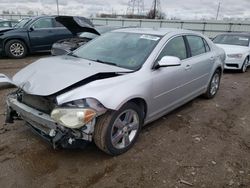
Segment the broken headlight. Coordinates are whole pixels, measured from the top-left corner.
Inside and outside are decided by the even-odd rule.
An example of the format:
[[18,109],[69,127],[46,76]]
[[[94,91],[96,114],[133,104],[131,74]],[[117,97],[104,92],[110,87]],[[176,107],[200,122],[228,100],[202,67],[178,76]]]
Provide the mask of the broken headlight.
[[92,121],[96,116],[97,115],[95,110],[88,108],[55,108],[51,113],[51,118],[58,123],[66,127],[71,128],[80,128],[86,124]]

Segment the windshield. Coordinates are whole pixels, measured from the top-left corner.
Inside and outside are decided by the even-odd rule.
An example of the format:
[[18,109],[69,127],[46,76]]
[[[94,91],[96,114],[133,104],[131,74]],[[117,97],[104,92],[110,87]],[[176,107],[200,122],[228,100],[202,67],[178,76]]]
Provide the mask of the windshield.
[[27,23],[31,21],[31,18],[25,18],[23,19],[14,26],[14,28],[23,28]]
[[109,64],[129,69],[133,70],[137,70],[142,66],[146,59],[150,54],[160,39],[160,36],[149,35],[130,33],[114,32],[110,32],[103,35],[90,42],[74,51],[72,55],[82,58],[94,61],[101,63]]
[[245,36],[235,35],[220,35],[216,37],[213,41],[214,43],[221,44],[235,45],[244,46],[249,46],[249,37]]

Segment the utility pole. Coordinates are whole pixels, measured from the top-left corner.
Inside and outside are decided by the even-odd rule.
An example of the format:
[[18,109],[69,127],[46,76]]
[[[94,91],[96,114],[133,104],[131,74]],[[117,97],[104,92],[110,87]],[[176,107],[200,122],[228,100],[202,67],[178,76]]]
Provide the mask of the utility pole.
[[59,15],[59,7],[58,0],[56,0],[57,8],[57,15]]
[[221,2],[219,2],[219,3],[216,16],[216,20],[218,20],[218,18],[220,10]]
[[154,0],[153,14],[153,19],[156,19],[156,10],[157,4],[157,0]]

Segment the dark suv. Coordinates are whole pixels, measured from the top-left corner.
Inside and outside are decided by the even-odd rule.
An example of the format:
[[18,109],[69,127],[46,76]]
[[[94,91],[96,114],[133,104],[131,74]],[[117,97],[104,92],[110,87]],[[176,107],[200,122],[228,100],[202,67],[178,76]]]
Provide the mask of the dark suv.
[[63,26],[63,25],[56,21],[55,16],[37,16],[39,17],[26,18],[22,20],[13,28],[6,29],[0,31],[0,55],[6,55],[12,58],[21,58],[25,57],[29,53],[41,51],[47,51],[51,50],[51,47],[53,43],[59,40],[72,37],[74,35],[70,31]]

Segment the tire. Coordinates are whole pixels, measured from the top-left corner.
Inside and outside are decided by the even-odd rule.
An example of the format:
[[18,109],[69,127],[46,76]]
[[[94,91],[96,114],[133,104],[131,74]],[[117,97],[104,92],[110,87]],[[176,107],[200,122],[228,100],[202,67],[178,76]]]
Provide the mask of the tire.
[[[113,156],[122,154],[129,150],[133,146],[137,139],[139,135],[143,122],[143,114],[138,106],[134,103],[131,102],[124,105],[117,111],[109,111],[105,114],[97,119],[97,122],[95,127],[94,136],[94,141],[98,148],[108,154]],[[125,118],[126,116],[129,117],[130,121],[126,121]]]
[[25,43],[23,41],[15,39],[16,40],[11,40],[6,43],[5,48],[5,52],[8,57],[16,59],[24,58],[27,54],[27,47]]
[[209,85],[206,92],[203,96],[208,99],[210,99],[214,98],[217,93],[219,89],[221,77],[221,72],[218,68],[214,73],[209,83]]
[[245,73],[247,69],[249,58],[248,60],[248,56],[244,61],[242,66],[241,69],[241,73]]

